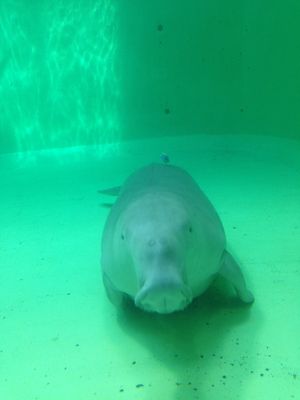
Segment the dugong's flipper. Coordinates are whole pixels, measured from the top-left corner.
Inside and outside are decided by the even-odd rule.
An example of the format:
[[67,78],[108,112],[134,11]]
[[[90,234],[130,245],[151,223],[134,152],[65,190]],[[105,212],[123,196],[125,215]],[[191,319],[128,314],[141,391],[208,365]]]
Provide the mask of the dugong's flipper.
[[[118,187],[107,188],[109,189],[98,190],[99,195],[100,194],[117,197],[119,195],[121,188],[121,186],[116,186]],[[101,206],[105,208],[112,208],[112,207],[114,203],[101,203]]]
[[247,303],[251,303],[254,301],[254,297],[251,292],[247,289],[245,281],[239,266],[235,260],[230,253],[225,250],[223,255],[223,259],[219,274],[228,280],[234,287],[239,297],[243,302]]
[[109,189],[98,190],[98,193],[101,194],[112,196],[118,196],[120,192],[121,188],[121,186],[116,186],[118,187],[107,188]]

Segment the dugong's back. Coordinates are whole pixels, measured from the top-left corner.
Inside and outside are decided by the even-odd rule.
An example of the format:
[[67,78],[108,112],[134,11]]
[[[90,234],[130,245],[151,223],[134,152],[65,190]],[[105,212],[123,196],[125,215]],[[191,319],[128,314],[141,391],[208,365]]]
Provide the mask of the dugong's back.
[[182,203],[191,208],[200,210],[203,215],[211,221],[211,223],[216,224],[223,231],[222,224],[219,217],[211,203],[191,176],[180,167],[170,165],[153,163],[136,171],[125,181],[118,198],[111,211],[109,219],[113,220],[119,216],[119,213],[123,212],[126,207],[143,194],[150,193],[168,192],[179,198]]
[[123,212],[125,208],[143,194],[161,192],[170,193],[178,197],[183,204],[190,209],[191,212],[199,215],[196,211],[200,212],[203,218],[207,219],[223,231],[223,227],[220,219],[212,204],[205,195],[191,176],[185,171],[182,168],[170,165],[153,163],[134,172],[125,182],[122,188],[119,196],[111,211],[112,211],[110,216],[112,220],[119,217],[119,213]]

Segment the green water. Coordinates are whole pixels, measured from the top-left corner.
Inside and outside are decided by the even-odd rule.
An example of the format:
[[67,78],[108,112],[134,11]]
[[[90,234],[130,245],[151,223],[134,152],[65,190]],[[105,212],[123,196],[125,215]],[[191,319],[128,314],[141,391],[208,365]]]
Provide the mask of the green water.
[[179,134],[257,134],[300,137],[300,57],[298,38],[300,34],[300,4],[298,0],[277,1],[265,0],[230,1],[217,0],[205,1],[144,0],[60,0],[56,1],[2,0],[0,7],[0,152],[23,151],[41,148],[98,144],[127,139]]
[[[55,1],[3,0],[0,4],[0,400],[126,400],[159,398],[169,400],[245,400],[262,399],[283,400],[300,398],[300,295],[300,51],[300,4],[298,0],[277,1],[169,0],[61,0]],[[251,307],[241,306],[232,290],[220,280],[183,312],[167,316],[151,315],[130,307],[118,311],[107,300],[101,280],[100,263],[101,233],[109,210],[100,205],[108,201],[96,191],[119,185],[137,168],[158,160],[162,151],[170,155],[171,162],[187,170],[205,191],[220,215],[231,247],[241,263],[248,285],[256,299]]]
[[[7,400],[30,399],[54,400],[61,399],[152,399],[157,397],[167,399],[257,399],[262,398],[287,399],[300,397],[299,370],[300,349],[299,344],[300,323],[297,316],[300,305],[299,219],[300,215],[300,144],[294,140],[245,136],[208,136],[203,135],[133,141],[99,152],[99,147],[32,153],[29,159],[19,154],[3,155],[0,160],[1,200],[0,217],[1,222],[0,361],[0,397]],[[119,311],[107,300],[101,280],[99,261],[101,233],[108,210],[100,206],[105,199],[97,193],[97,189],[118,185],[136,168],[158,159],[162,150],[169,154],[172,162],[183,167],[191,173],[213,202],[223,221],[230,245],[239,257],[249,286],[257,301],[250,307],[240,305],[231,289],[219,282],[183,312],[167,316],[150,315],[131,307]]]

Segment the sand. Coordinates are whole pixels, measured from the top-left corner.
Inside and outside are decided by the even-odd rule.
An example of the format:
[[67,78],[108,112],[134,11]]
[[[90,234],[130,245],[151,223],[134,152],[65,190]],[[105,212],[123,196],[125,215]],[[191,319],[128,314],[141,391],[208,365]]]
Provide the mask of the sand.
[[[202,135],[127,142],[117,145],[44,151],[27,154],[9,154],[0,156],[0,398],[7,400],[77,400],[192,399],[210,400],[297,399],[300,394],[300,145],[297,141],[259,136],[208,136]],[[183,312],[162,316],[145,313],[130,305],[119,311],[107,301],[101,279],[100,260],[101,233],[109,210],[100,204],[114,200],[97,194],[97,190],[119,185],[134,169],[153,161],[159,161],[160,152],[166,152],[172,162],[190,172],[214,204],[222,219],[230,246],[240,261],[249,287],[255,295],[255,303],[249,307],[238,302],[233,291],[220,281]]]

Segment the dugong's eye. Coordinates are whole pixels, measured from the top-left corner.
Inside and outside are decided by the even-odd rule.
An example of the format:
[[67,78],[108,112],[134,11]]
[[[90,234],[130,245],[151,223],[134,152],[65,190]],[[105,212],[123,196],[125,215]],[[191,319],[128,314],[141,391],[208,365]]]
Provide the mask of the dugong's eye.
[[189,232],[192,233],[193,231],[192,227],[189,227]]
[[121,237],[122,240],[126,239],[125,238],[124,234],[122,234]]

